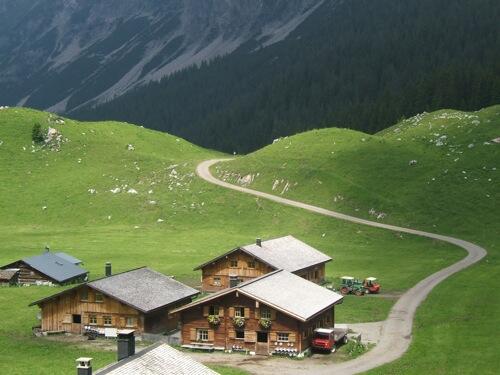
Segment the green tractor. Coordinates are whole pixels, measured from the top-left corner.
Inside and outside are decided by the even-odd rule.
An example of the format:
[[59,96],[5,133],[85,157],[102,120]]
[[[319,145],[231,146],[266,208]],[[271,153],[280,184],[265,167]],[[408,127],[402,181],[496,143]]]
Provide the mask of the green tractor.
[[362,282],[350,276],[343,276],[342,278],[341,276],[340,293],[343,295],[351,294],[355,294],[357,296],[362,296],[365,294],[365,290]]

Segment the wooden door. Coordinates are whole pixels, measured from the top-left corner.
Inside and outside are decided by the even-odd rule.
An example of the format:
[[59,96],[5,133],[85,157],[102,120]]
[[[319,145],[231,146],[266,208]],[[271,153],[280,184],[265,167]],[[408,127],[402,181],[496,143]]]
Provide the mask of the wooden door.
[[269,355],[269,336],[268,332],[263,331],[259,331],[258,330],[257,335],[256,350],[255,348],[256,355]]

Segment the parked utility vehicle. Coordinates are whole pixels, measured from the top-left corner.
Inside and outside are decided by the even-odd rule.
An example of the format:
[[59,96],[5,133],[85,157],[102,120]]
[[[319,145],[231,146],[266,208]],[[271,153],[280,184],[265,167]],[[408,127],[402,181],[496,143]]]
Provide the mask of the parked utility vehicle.
[[363,286],[366,294],[367,293],[376,294],[380,292],[380,285],[375,277],[367,277],[363,282]]
[[315,328],[311,345],[314,350],[320,351],[324,351],[335,352],[338,345],[347,343],[347,336],[348,328]]
[[365,294],[365,290],[362,282],[355,278],[350,276],[344,276],[341,278],[340,291],[342,295],[345,295],[350,294],[354,294],[358,296],[361,296]]

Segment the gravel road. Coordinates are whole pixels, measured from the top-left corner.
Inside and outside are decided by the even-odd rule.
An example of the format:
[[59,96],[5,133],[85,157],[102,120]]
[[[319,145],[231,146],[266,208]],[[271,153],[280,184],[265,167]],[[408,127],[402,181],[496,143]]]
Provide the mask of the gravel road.
[[258,374],[275,374],[277,370],[291,374],[323,374],[342,373],[343,375],[360,373],[393,361],[401,357],[408,349],[411,339],[413,321],[416,310],[435,286],[451,275],[464,269],[481,260],[487,253],[485,249],[472,243],[456,238],[413,229],[400,227],[367,220],[347,215],[308,204],[231,184],[217,179],[210,173],[210,167],[216,163],[229,161],[232,159],[212,159],[200,163],[197,167],[198,176],[210,183],[229,189],[237,191],[334,218],[351,222],[398,232],[402,232],[443,241],[453,244],[466,250],[468,254],[465,258],[425,278],[403,294],[392,308],[387,319],[382,323],[380,337],[375,348],[354,360],[340,363],[319,363],[307,361],[277,361],[248,361],[247,365],[243,362],[241,367]]

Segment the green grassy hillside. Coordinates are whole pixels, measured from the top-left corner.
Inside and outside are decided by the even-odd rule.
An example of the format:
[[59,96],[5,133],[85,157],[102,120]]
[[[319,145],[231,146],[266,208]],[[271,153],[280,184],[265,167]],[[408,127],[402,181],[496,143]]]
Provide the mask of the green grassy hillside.
[[500,145],[493,140],[500,137],[500,105],[472,113],[445,110],[416,116],[373,136],[353,131],[329,129],[308,132],[292,137],[276,140],[274,144],[254,153],[231,162],[217,165],[213,171],[224,180],[366,218],[452,235],[479,243],[487,248],[490,255],[478,265],[449,279],[436,289],[418,312],[415,327],[415,339],[409,352],[402,360],[373,372],[382,374],[393,373],[495,373],[500,365],[498,353],[500,347],[491,329],[500,325],[500,300],[494,276],[500,274],[500,244],[499,240],[500,212]]
[[[401,292],[425,276],[460,258],[464,253],[444,244],[407,236],[400,237],[388,232],[340,222],[216,187],[197,178],[194,174],[195,167],[200,160],[221,156],[217,153],[202,149],[169,135],[122,123],[82,123],[27,109],[0,110],[0,257],[0,264],[39,253],[47,243],[52,248],[67,251],[84,261],[93,278],[102,276],[105,261],[111,261],[115,272],[146,265],[196,286],[199,282],[200,273],[191,271],[196,265],[235,246],[252,242],[257,237],[268,238],[292,234],[331,255],[335,260],[328,264],[327,273],[331,279],[346,273],[362,277],[371,274],[383,277],[384,289],[390,292]],[[95,368],[114,360],[114,353],[93,351],[74,343],[67,344],[32,338],[31,327],[36,324],[37,307],[26,307],[32,301],[55,292],[59,288],[31,287],[27,288],[1,288],[0,293],[0,370],[11,374],[15,364],[18,374],[30,374],[34,362],[39,363],[39,374],[65,374],[72,371],[74,359],[82,355],[90,355],[96,358]],[[338,320],[349,322],[372,321],[384,319],[395,298],[362,298],[348,297],[337,313]],[[39,122],[45,130],[53,126],[61,135],[61,144],[53,150],[32,145],[31,133],[34,122]]]

